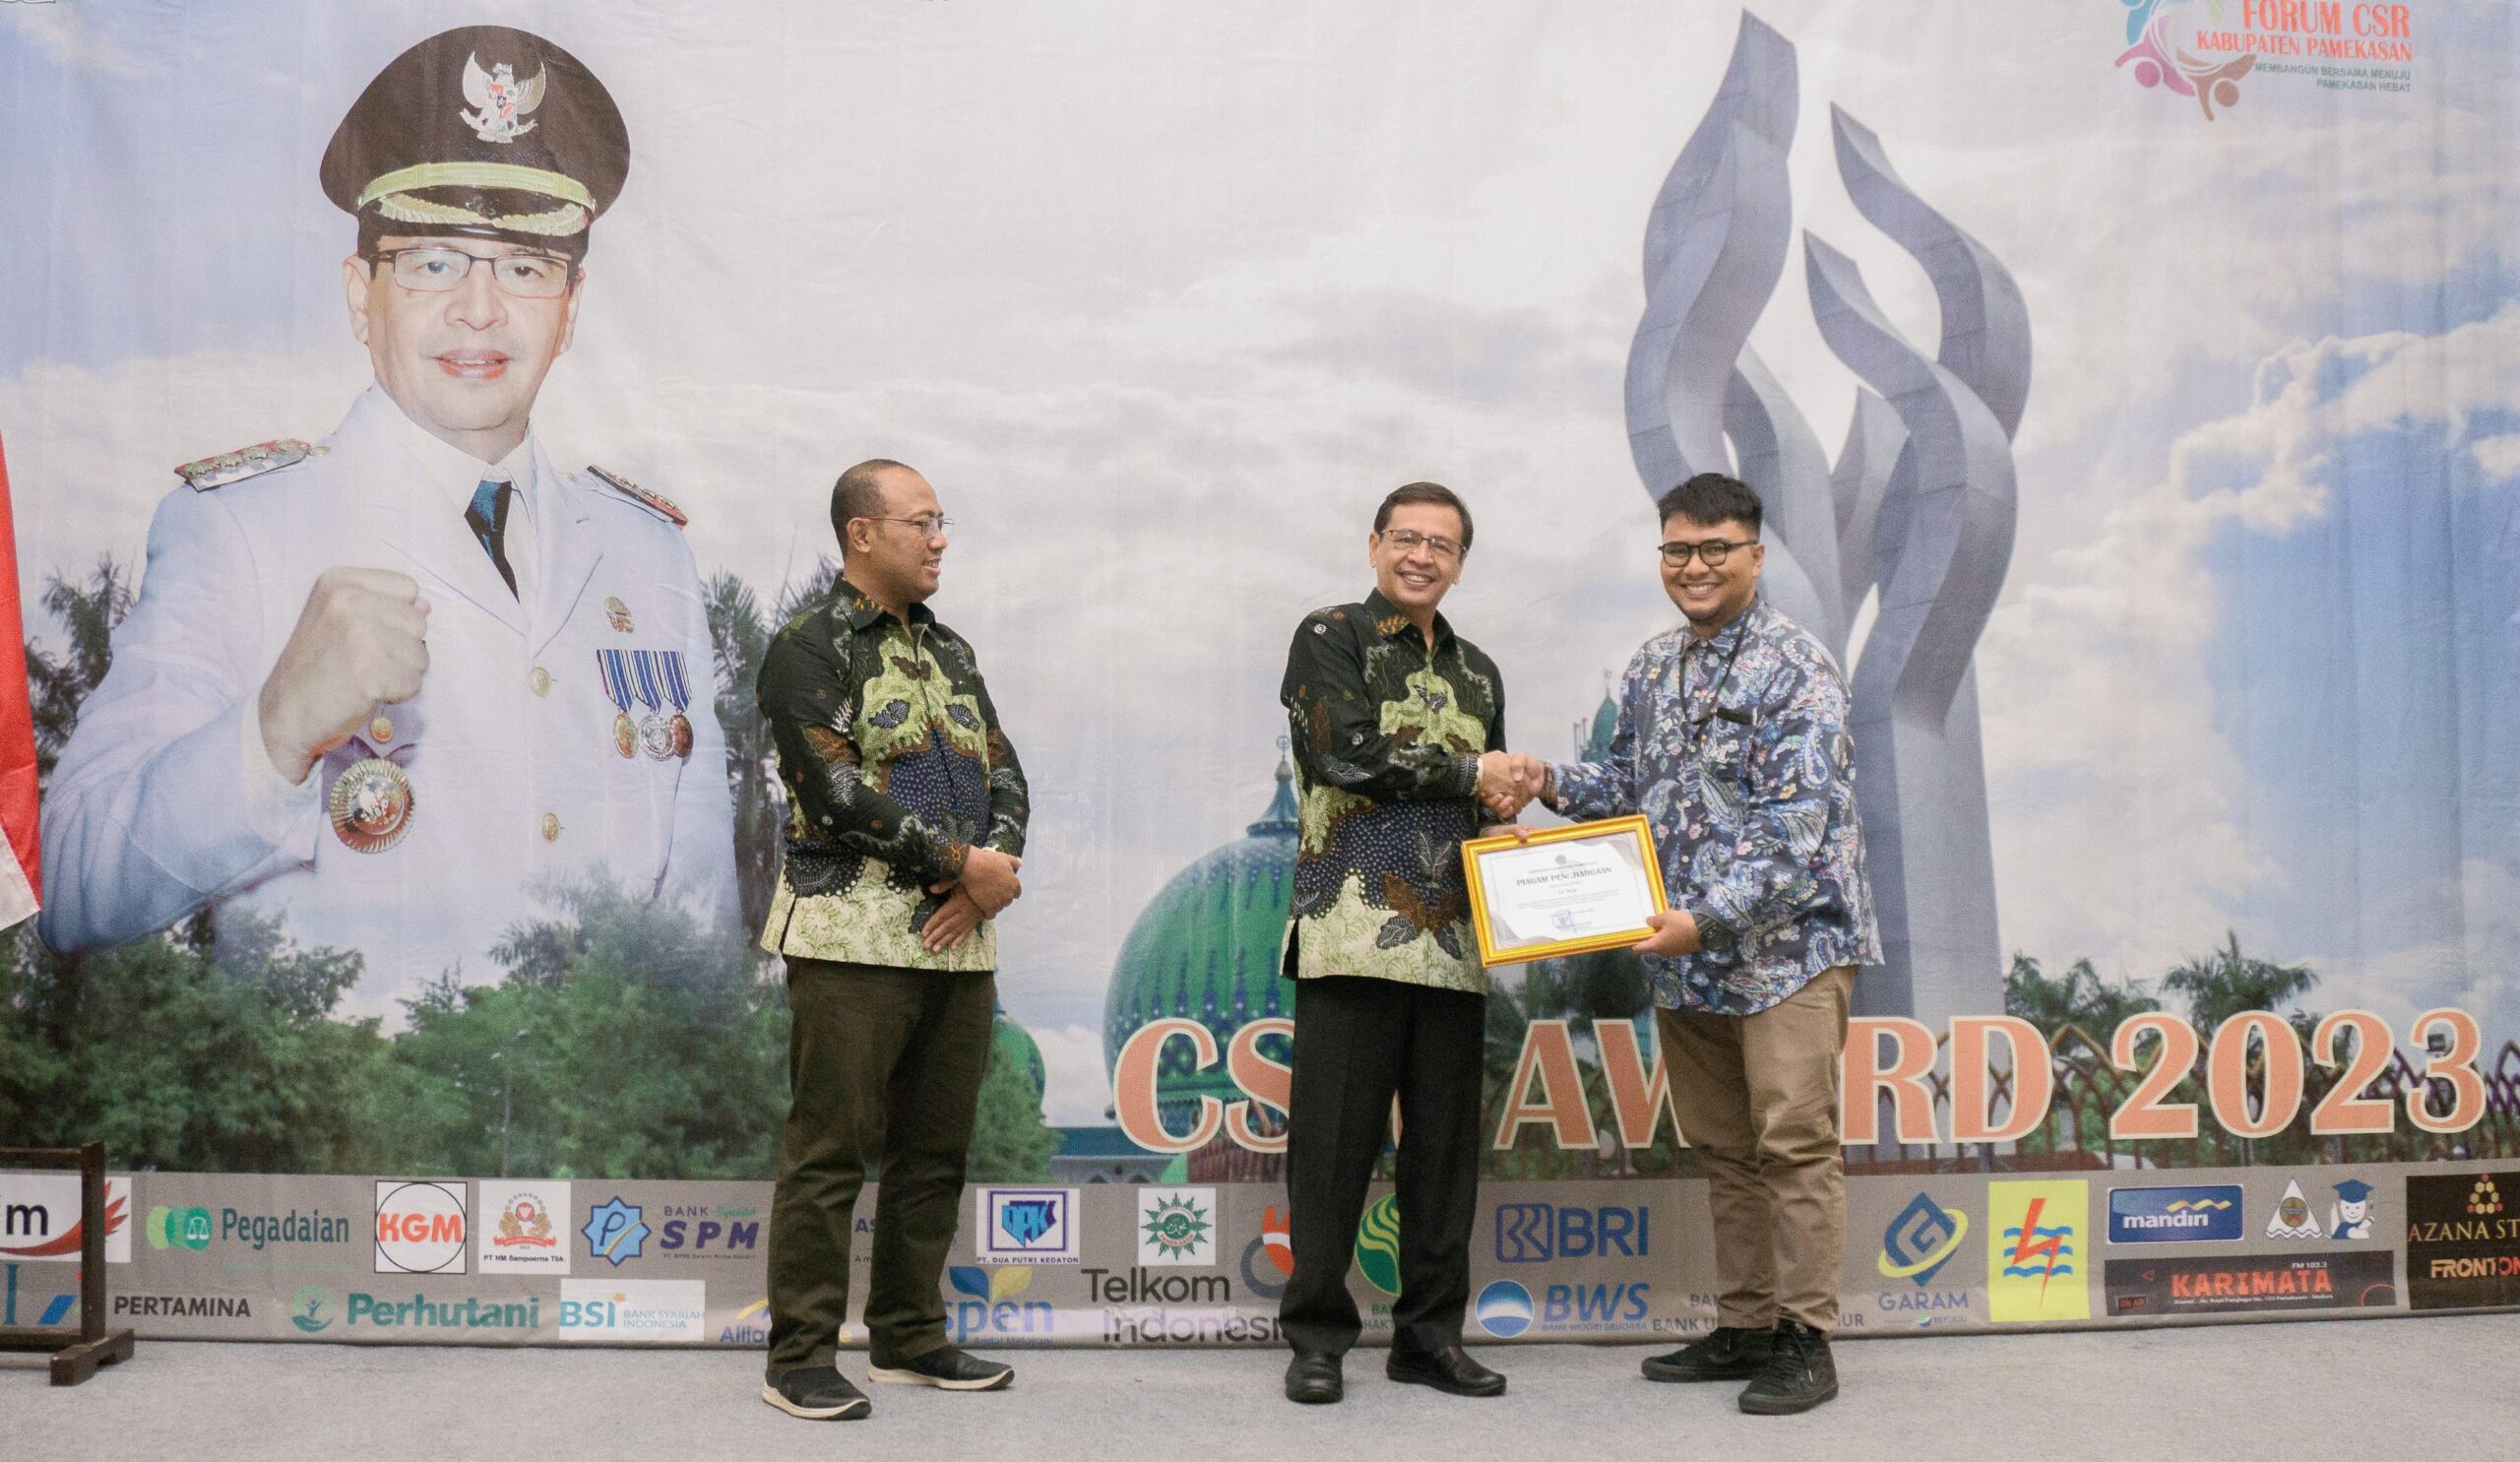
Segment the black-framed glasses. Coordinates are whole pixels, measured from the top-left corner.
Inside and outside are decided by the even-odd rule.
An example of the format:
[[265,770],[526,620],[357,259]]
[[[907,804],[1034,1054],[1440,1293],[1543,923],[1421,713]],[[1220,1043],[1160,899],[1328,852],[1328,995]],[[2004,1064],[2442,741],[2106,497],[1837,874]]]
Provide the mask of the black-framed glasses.
[[1462,544],[1442,536],[1428,535],[1408,529],[1393,529],[1384,531],[1379,535],[1385,541],[1405,554],[1414,551],[1422,546],[1439,559],[1450,561],[1459,559],[1465,550]]
[[366,257],[388,267],[397,286],[419,292],[450,292],[459,287],[476,266],[489,265],[492,280],[503,292],[516,297],[548,298],[565,294],[574,274],[574,263],[556,255],[529,252],[483,256],[443,244],[378,251]]
[[1708,540],[1694,542],[1672,540],[1660,544],[1660,552],[1665,563],[1675,568],[1687,567],[1693,554],[1711,568],[1721,568],[1732,550],[1756,545],[1758,540]]
[[867,521],[904,524],[912,527],[925,538],[933,538],[944,535],[955,526],[955,521],[939,513],[914,516],[900,517],[876,515],[865,515]]

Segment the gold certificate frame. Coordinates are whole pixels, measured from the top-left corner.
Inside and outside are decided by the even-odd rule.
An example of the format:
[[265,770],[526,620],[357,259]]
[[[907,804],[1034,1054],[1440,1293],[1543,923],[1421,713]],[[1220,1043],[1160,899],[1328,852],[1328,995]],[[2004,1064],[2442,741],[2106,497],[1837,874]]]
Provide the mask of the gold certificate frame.
[[1527,839],[1508,835],[1467,841],[1461,850],[1481,964],[1492,967],[1632,945],[1653,932],[1646,916],[1668,911],[1666,892],[1648,822],[1641,814],[1533,831]]

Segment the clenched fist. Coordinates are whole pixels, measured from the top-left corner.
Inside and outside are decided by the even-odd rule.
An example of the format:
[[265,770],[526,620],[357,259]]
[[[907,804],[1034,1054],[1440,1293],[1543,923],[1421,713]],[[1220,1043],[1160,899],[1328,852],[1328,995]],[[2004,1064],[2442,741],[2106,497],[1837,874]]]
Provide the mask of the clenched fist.
[[335,567],[318,576],[287,641],[260,691],[258,704],[263,745],[272,763],[290,784],[298,785],[326,752],[344,742],[366,721],[377,704],[407,701],[418,693],[428,663],[424,637],[429,609],[411,576],[386,569]]

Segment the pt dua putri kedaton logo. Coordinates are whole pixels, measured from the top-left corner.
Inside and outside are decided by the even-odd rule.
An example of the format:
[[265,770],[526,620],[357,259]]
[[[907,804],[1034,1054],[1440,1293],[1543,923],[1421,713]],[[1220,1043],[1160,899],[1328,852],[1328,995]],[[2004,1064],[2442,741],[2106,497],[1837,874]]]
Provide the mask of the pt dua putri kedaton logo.
[[602,1259],[615,1267],[640,1256],[651,1230],[643,1223],[643,1208],[615,1197],[590,1211],[589,1217],[581,1232],[588,1243],[591,1256]]
[[1213,1235],[1216,1206],[1215,1188],[1151,1188],[1140,1193],[1137,1233],[1137,1255],[1139,1264],[1179,1267],[1215,1267],[1218,1249]]
[[377,1204],[374,1272],[460,1275],[468,1273],[467,1186],[463,1181],[380,1180],[376,1183]]
[[1081,1262],[1078,1188],[982,1186],[976,1190],[977,1234],[975,1256],[980,1264],[1075,1264]]

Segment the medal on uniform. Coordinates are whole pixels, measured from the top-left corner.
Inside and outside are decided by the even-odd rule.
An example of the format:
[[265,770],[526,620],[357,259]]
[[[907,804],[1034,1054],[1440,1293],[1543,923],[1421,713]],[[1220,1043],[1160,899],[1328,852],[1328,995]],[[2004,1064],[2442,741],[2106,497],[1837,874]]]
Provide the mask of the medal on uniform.
[[671,754],[686,759],[691,755],[694,742],[693,727],[685,713],[690,700],[690,691],[682,653],[677,651],[660,652],[665,690],[674,708],[669,726]]
[[638,697],[648,714],[638,722],[637,734],[640,748],[652,759],[662,760],[673,756],[673,738],[670,724],[662,711],[663,695],[657,651],[632,651],[629,656]]
[[635,756],[638,743],[637,730],[628,713],[632,695],[625,652],[617,649],[598,649],[596,653],[600,680],[617,713],[611,728],[613,744],[619,755],[626,758]]
[[362,754],[335,776],[328,799],[328,817],[338,838],[353,852],[377,855],[395,846],[409,831],[413,814],[415,794],[404,769],[379,754],[363,740],[352,736],[350,744]]

